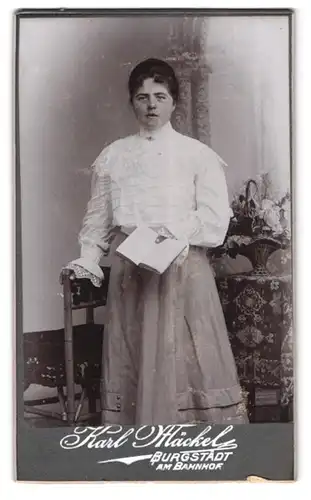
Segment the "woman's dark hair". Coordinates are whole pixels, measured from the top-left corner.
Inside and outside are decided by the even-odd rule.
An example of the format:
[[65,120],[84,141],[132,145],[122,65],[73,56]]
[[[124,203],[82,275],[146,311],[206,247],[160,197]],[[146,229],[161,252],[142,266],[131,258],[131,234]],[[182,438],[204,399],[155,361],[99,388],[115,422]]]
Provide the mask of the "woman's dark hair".
[[174,103],[177,103],[179,96],[179,85],[173,68],[167,63],[165,61],[153,58],[148,59],[143,61],[136,66],[132,71],[129,77],[128,87],[131,103],[136,92],[141,86],[146,79],[151,78],[157,83],[160,83],[166,85],[173,99]]

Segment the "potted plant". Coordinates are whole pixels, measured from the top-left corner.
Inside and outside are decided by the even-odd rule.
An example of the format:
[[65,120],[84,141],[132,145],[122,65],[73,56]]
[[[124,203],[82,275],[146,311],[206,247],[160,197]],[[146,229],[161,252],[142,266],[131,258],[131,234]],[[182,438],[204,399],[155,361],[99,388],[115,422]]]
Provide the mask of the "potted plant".
[[213,252],[213,257],[220,257],[224,255],[228,255],[234,258],[239,254],[245,256],[251,261],[253,268],[249,274],[254,275],[269,275],[267,264],[268,259],[272,253],[279,249],[289,248],[291,235],[290,209],[291,207],[290,194],[286,193],[281,199],[277,200],[268,195],[268,175],[264,174],[256,181],[252,179],[248,180],[244,185],[242,191],[235,196],[231,204],[232,214],[224,243]]

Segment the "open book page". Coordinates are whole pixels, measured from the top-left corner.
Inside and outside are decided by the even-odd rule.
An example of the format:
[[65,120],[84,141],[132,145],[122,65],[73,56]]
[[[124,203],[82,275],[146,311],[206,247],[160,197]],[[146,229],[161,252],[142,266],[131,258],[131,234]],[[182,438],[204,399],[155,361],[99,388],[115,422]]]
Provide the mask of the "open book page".
[[162,274],[178,256],[183,251],[186,246],[185,242],[180,240],[168,238],[156,243],[158,236],[156,232],[146,226],[140,226],[131,233],[121,245],[116,249],[116,253],[122,257],[131,261],[137,265]]
[[152,249],[139,264],[140,266],[154,271],[160,274],[162,274],[178,256],[185,249],[186,245],[184,241],[179,240],[175,239],[167,238],[160,242],[155,244]]
[[145,255],[149,254],[153,249],[156,244],[155,242],[158,236],[156,232],[146,226],[142,225],[135,229],[119,246],[116,250],[117,254],[125,258],[130,260],[137,265],[138,265],[145,259]]

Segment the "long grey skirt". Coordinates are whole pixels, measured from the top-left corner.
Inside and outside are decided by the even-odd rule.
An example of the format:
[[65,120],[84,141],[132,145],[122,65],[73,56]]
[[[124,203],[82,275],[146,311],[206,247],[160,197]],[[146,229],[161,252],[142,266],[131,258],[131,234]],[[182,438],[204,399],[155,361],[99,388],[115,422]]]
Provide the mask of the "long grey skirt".
[[[248,421],[226,328],[224,317],[213,275],[205,249],[190,246],[189,255],[180,267],[174,262],[162,276],[143,269],[115,255],[112,262],[107,305],[107,318],[104,335],[102,361],[101,394],[101,414],[102,424],[144,425],[173,424],[196,422],[206,422],[224,424],[244,423]],[[116,238],[119,245],[126,235],[119,233]]]

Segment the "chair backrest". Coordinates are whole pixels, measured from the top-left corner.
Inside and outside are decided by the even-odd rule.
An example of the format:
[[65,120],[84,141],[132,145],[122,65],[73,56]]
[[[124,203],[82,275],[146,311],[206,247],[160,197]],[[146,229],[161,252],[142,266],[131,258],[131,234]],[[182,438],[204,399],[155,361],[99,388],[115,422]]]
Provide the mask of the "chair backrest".
[[72,328],[72,311],[79,309],[86,309],[86,323],[94,323],[94,308],[106,306],[110,275],[110,267],[101,267],[104,277],[101,287],[95,287],[88,278],[78,278],[70,279],[70,270],[64,273],[63,284],[65,323],[65,331],[69,332]]
[[104,279],[101,287],[96,287],[92,284],[90,280],[85,278],[77,278],[70,280],[71,284],[71,309],[81,309],[90,307],[94,308],[106,305],[108,290],[110,274],[110,267],[101,267],[104,274]]

